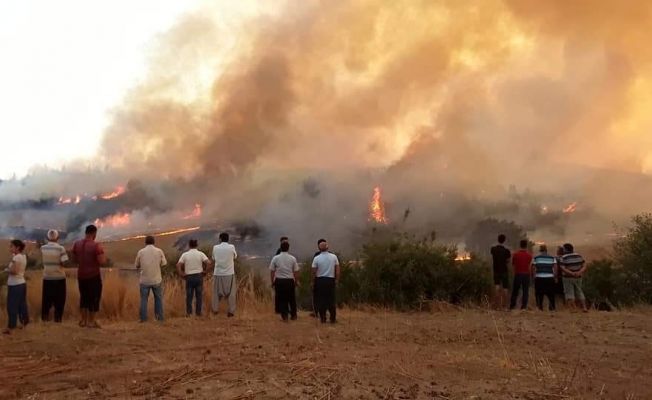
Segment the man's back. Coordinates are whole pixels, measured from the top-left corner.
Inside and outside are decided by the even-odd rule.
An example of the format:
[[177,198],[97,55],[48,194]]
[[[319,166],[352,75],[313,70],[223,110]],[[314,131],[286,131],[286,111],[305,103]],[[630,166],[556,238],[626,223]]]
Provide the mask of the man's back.
[[40,248],[44,270],[43,273],[43,279],[47,280],[64,279],[66,277],[65,273],[61,267],[61,264],[68,260],[68,257],[65,248],[58,243],[54,242],[49,242]]
[[554,268],[556,264],[556,257],[546,254],[540,254],[535,256],[533,260],[533,264],[535,269],[535,276],[538,278],[554,278]]
[[521,249],[512,256],[513,260],[514,272],[516,274],[530,274],[530,269],[532,262],[532,256],[527,250]]
[[581,255],[576,253],[570,253],[562,256],[560,260],[560,264],[565,268],[573,272],[576,272],[581,270],[585,262],[585,261]]
[[318,277],[326,277],[335,278],[335,268],[339,263],[338,259],[336,255],[325,250],[315,257],[312,264],[312,268],[317,270],[315,275]]
[[213,259],[215,263],[215,267],[214,276],[225,276],[234,275],[234,261],[237,256],[235,246],[226,242],[223,242],[213,247]]
[[140,282],[141,284],[150,285],[156,285],[162,283],[161,267],[168,263],[162,250],[152,245],[148,245],[139,251],[136,260],[136,266],[141,268]]
[[179,262],[184,265],[184,271],[186,275],[190,275],[197,274],[204,272],[203,263],[208,261],[208,257],[204,253],[200,251],[195,248],[192,248],[181,255]]
[[74,243],[72,252],[79,266],[78,271],[78,279],[86,279],[95,277],[100,275],[100,265],[99,256],[105,253],[100,244],[91,239],[83,239]]
[[270,267],[271,270],[275,271],[276,278],[283,279],[292,279],[294,276],[294,272],[298,271],[299,267],[297,261],[295,257],[286,252],[282,252],[278,255],[274,256],[271,262]]
[[491,248],[491,252],[493,263],[493,267],[495,271],[502,272],[506,272],[508,268],[508,263],[511,256],[511,251],[501,244],[497,244]]

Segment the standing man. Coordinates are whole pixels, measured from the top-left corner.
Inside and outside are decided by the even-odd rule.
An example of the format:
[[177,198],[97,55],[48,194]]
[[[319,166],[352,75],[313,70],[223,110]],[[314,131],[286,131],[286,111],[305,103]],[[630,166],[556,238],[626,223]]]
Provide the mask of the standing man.
[[562,277],[566,302],[567,306],[574,308],[577,304],[582,308],[583,312],[588,312],[585,298],[582,287],[582,279],[583,275],[586,271],[586,265],[585,261],[581,255],[574,252],[573,244],[567,243],[563,245],[564,250],[564,254],[561,258],[560,265],[562,272]]
[[195,238],[189,241],[189,250],[182,254],[177,264],[177,272],[186,282],[186,316],[189,317],[192,315],[192,305],[193,297],[195,297],[195,312],[196,316],[201,316],[202,309],[203,283],[203,278],[206,274],[209,262],[208,257],[202,252],[197,249],[199,243]]
[[491,248],[491,252],[493,263],[493,275],[496,297],[496,307],[499,309],[504,309],[506,300],[508,295],[509,285],[508,267],[511,256],[511,252],[504,244],[506,240],[506,236],[503,234],[498,235],[498,244]]
[[58,243],[59,233],[57,230],[48,230],[47,235],[48,243],[40,247],[42,257],[43,271],[42,302],[42,321],[49,321],[50,309],[54,306],[54,322],[61,324],[66,300],[66,276],[64,268],[64,264],[68,261],[68,256],[65,248]]
[[547,247],[545,244],[541,244],[539,249],[540,253],[534,257],[532,268],[532,273],[534,277],[535,287],[535,295],[537,308],[542,311],[544,296],[548,298],[548,307],[550,311],[555,311],[555,287],[557,280],[557,264],[556,257],[549,255]]
[[[280,239],[280,243],[281,245],[285,242],[289,243],[289,238],[286,236],[282,236]],[[281,254],[282,250],[281,247],[283,246],[279,246],[275,255],[277,255]]]
[[106,258],[104,250],[100,244],[95,241],[97,234],[97,227],[94,225],[88,225],[85,230],[85,238],[74,243],[71,253],[74,262],[78,263],[78,281],[80,297],[81,320],[79,324],[81,327],[100,328],[96,320],[96,315],[99,310],[102,291],[102,281],[101,277],[100,266],[106,263]]
[[161,268],[168,264],[163,251],[155,246],[155,239],[152,235],[145,238],[145,247],[138,252],[135,262],[136,269],[140,270],[140,322],[147,322],[147,311],[149,292],[152,291],[154,297],[155,311],[155,318],[160,322],[164,321],[163,302],[162,298],[163,294]]
[[270,278],[275,291],[275,297],[276,313],[281,314],[282,320],[287,322],[288,318],[288,310],[292,320],[297,320],[296,288],[298,281],[298,275],[299,267],[296,258],[288,253],[290,246],[289,242],[286,241],[281,243],[281,253],[272,258],[270,265]]
[[312,263],[312,272],[315,298],[314,300],[317,313],[322,323],[326,323],[326,310],[330,315],[330,323],[336,323],[336,300],[335,295],[336,285],[339,279],[340,273],[340,266],[339,261],[336,255],[328,251],[329,247],[328,242],[324,239],[319,239],[319,245],[320,253],[314,259]]
[[521,310],[526,310],[528,305],[532,256],[527,250],[528,244],[528,240],[521,240],[518,252],[514,253],[513,258],[514,276],[514,280],[511,297],[510,306],[510,310],[515,309],[517,300],[519,294],[519,290],[522,290],[521,305]]
[[212,256],[214,264],[213,292],[212,297],[212,313],[218,314],[220,300],[224,298],[228,300],[228,317],[233,317],[236,309],[237,284],[234,267],[234,262],[237,257],[235,246],[229,243],[229,234],[224,232],[219,235],[220,243],[213,247],[213,251]]

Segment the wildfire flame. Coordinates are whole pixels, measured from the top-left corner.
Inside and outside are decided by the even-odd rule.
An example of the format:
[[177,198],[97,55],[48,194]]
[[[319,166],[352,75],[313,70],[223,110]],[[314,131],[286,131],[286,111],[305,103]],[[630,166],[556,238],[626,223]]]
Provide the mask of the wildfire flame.
[[[152,236],[158,237],[163,236],[167,236],[182,233],[194,231],[201,229],[198,225],[197,227],[185,228],[168,231],[152,234]],[[137,239],[142,239],[146,237],[148,235],[135,235],[137,236],[132,236],[119,239],[118,241],[125,241]]]
[[387,219],[385,214],[385,210],[380,187],[376,186],[374,189],[372,199],[369,206],[370,220],[374,221],[377,223],[387,224]]
[[195,219],[201,217],[202,213],[202,208],[200,204],[198,203],[196,203],[192,212],[189,214],[183,217],[184,220],[193,219]]
[[468,253],[460,253],[456,256],[455,260],[458,261],[467,261],[471,260],[471,255]]
[[95,219],[94,224],[98,227],[117,227],[122,226],[129,225],[131,221],[131,216],[127,213],[119,213],[107,217],[103,219]]
[[563,213],[569,214],[570,213],[574,213],[577,209],[577,202],[573,202],[563,209]]
[[118,186],[113,192],[107,193],[100,196],[100,198],[104,199],[105,200],[109,200],[120,196],[126,192],[126,188],[123,186]]

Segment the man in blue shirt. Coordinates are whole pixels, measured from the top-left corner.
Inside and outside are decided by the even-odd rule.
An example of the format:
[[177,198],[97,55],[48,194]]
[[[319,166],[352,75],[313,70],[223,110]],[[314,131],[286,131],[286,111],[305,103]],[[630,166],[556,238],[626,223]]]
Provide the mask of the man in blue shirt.
[[335,290],[340,274],[340,268],[339,261],[336,255],[328,251],[329,246],[326,240],[320,238],[319,245],[320,253],[315,257],[312,263],[312,274],[313,278],[315,307],[322,323],[326,323],[326,311],[328,311],[330,316],[330,323],[336,323],[336,307]]
[[543,310],[543,303],[544,297],[548,297],[548,307],[550,311],[555,311],[555,287],[557,279],[557,261],[555,257],[548,254],[547,246],[545,244],[541,244],[539,250],[540,251],[538,255],[534,257],[532,265],[532,273],[534,277],[536,305],[539,310]]

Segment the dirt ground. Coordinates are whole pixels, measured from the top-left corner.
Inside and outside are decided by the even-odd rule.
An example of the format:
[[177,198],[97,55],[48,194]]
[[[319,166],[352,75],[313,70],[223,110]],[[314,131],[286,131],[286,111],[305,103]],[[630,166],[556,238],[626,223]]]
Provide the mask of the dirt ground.
[[212,318],[195,319],[177,318],[162,323],[107,322],[101,330],[78,328],[72,320],[59,326],[36,323],[12,335],[0,338],[0,398],[61,399],[145,398],[186,399],[608,399],[652,399],[652,310],[646,309],[628,312],[579,314],[562,311],[554,315],[536,312],[514,313],[461,309],[429,313],[407,314],[378,311],[341,311],[338,325],[319,325],[304,312],[296,322],[282,323],[271,313],[250,311],[228,320],[222,315]]

